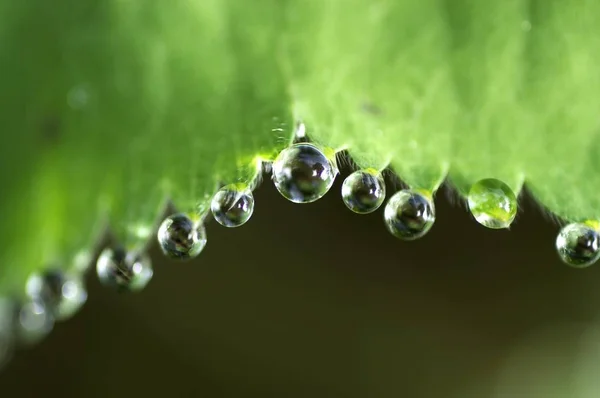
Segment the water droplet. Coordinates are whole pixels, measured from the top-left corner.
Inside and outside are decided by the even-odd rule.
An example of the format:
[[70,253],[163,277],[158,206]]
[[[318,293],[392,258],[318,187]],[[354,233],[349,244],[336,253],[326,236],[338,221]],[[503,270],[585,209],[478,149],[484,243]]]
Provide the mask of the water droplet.
[[31,345],[40,341],[51,332],[54,326],[54,318],[51,312],[40,299],[32,299],[21,304],[17,311],[17,334],[20,342],[27,345]]
[[277,157],[273,164],[273,171],[272,175],[275,186],[282,195],[289,200],[295,203],[308,203],[316,201],[325,195],[331,187],[338,172],[335,160],[330,160],[323,151],[311,144],[305,143],[297,143],[283,150]]
[[402,190],[393,195],[385,206],[384,217],[388,230],[395,236],[404,240],[415,240],[425,235],[432,226],[435,220],[435,210],[433,201],[429,194],[414,190]]
[[556,242],[556,248],[563,262],[575,268],[584,268],[589,266],[596,262],[600,257],[600,236],[598,231],[585,223],[571,223],[562,228],[557,237]]
[[480,180],[471,187],[468,196],[468,205],[470,210],[476,221],[487,228],[496,229],[508,228],[515,218],[517,211],[517,200],[515,195],[509,186],[501,181],[492,178]]
[[211,210],[215,220],[225,227],[237,227],[243,225],[250,219],[254,209],[254,199],[251,190],[241,184],[230,184],[220,189],[214,196],[211,202]]
[[31,299],[40,299],[52,313],[55,319],[60,321],[65,320],[71,317],[80,309],[87,299],[87,292],[81,279],[70,274],[66,274],[58,270],[49,270],[42,273],[36,273],[30,276],[26,285],[26,292]]
[[306,128],[305,124],[301,122],[297,124],[296,129],[294,135],[294,141],[297,142],[303,142],[307,139]]
[[146,254],[133,251],[128,253],[122,248],[106,248],[99,256],[96,266],[98,276],[101,282],[105,285],[115,288],[120,291],[129,291],[134,292],[142,290],[148,283],[153,275],[153,271],[150,259]]
[[207,241],[205,229],[200,220],[195,221],[182,212],[168,217],[162,222],[157,235],[159,244],[164,254],[171,258],[184,260],[196,257],[204,248]]
[[346,206],[355,213],[362,214],[368,214],[378,209],[384,201],[386,192],[385,183],[381,173],[374,169],[370,168],[369,169],[361,170],[354,172],[345,179],[342,186],[342,198]]

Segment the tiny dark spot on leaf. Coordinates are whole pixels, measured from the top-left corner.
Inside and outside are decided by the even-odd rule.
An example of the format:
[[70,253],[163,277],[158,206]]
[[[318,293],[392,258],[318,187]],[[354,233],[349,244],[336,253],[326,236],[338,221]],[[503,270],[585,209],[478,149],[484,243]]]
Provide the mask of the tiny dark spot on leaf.
[[361,104],[361,108],[362,112],[375,116],[379,116],[383,114],[383,113],[382,109],[375,104],[371,102],[364,102]]
[[61,123],[59,118],[54,116],[50,116],[43,119],[41,123],[39,128],[41,143],[46,146],[53,146],[58,144],[60,140],[61,130]]

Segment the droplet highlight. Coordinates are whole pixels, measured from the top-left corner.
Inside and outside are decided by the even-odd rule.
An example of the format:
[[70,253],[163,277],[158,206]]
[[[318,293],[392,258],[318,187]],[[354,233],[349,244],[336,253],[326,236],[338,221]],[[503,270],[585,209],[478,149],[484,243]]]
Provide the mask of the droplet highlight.
[[386,205],[384,212],[385,223],[390,233],[402,240],[413,240],[423,237],[430,229],[435,221],[435,210],[433,200],[430,195],[420,191],[412,190],[402,190],[393,195]]
[[158,231],[157,236],[159,244],[163,253],[169,257],[174,259],[185,260],[193,258],[199,255],[206,245],[207,240],[205,228],[200,220],[193,220],[185,214],[179,213],[167,217],[162,223]]
[[331,160],[325,153],[314,145],[306,143],[297,143],[281,151],[273,163],[272,177],[277,190],[287,199],[295,203],[311,203],[323,197],[330,189],[338,172],[335,159]]
[[215,194],[211,202],[211,211],[215,220],[223,226],[231,228],[240,226],[246,223],[252,215],[254,210],[254,198],[251,190],[243,184],[231,184],[223,187]]
[[153,271],[150,259],[146,254],[133,251],[129,253],[122,248],[107,248],[100,255],[97,262],[96,267],[97,274],[102,284],[116,289],[120,291],[136,292],[142,290],[149,282],[153,275]]
[[349,175],[343,182],[341,192],[344,204],[352,211],[359,214],[366,214],[371,213],[378,209],[384,201],[386,193],[385,183],[381,173],[374,169],[366,169],[357,171]]
[[556,248],[562,261],[568,265],[575,268],[585,268],[595,263],[600,257],[600,236],[598,230],[584,223],[571,223],[562,228],[557,237],[556,242]]
[[38,299],[42,301],[57,321],[63,321],[73,316],[83,305],[87,300],[88,295],[81,278],[71,274],[67,274],[59,270],[49,270],[42,273],[35,273],[30,276],[26,284],[26,291],[28,296],[34,300]]
[[24,302],[20,305],[17,311],[16,322],[16,329],[18,338],[21,343],[27,345],[35,344],[39,342],[50,333],[54,326],[55,320],[51,310],[47,308],[43,301],[39,299],[33,299]]
[[492,229],[500,229],[507,228],[512,224],[517,212],[517,200],[515,194],[508,185],[499,180],[490,178],[481,180],[471,186],[468,196],[468,205],[471,213],[477,222],[486,227]]

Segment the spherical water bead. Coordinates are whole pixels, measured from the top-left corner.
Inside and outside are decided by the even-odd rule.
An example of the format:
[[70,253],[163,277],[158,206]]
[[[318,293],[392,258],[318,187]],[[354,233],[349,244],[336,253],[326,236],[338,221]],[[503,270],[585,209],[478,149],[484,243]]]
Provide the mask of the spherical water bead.
[[171,258],[183,260],[196,257],[204,248],[207,241],[205,228],[200,221],[195,221],[183,213],[168,216],[162,223],[157,234],[159,244],[164,254]]
[[344,181],[342,187],[342,198],[346,206],[355,213],[362,214],[368,214],[378,209],[384,201],[386,192],[385,183],[381,173],[374,169],[366,169],[357,171],[348,176]]
[[566,264],[576,268],[584,268],[589,266],[596,262],[600,257],[600,236],[598,231],[587,224],[581,223],[573,223],[562,228],[557,237],[556,242],[556,247],[560,257]]
[[517,200],[515,194],[508,185],[499,180],[490,178],[481,180],[474,184],[471,188],[468,195],[468,202],[469,208],[476,221],[487,228],[496,229],[508,228],[515,218],[517,211]]
[[101,253],[96,264],[96,268],[99,279],[105,285],[115,288],[120,291],[127,291],[134,292],[142,290],[152,278],[153,274],[150,258],[146,254],[135,252],[127,252],[122,248],[108,248]]
[[254,210],[254,199],[251,190],[241,184],[230,184],[220,189],[214,196],[211,202],[211,209],[213,216],[218,223],[226,227],[237,227],[246,223],[250,218]]
[[278,155],[273,164],[272,178],[277,189],[287,199],[295,203],[308,203],[316,201],[325,195],[331,187],[338,172],[335,160],[330,160],[325,153],[312,144],[304,143],[297,143],[285,149]]
[[415,240],[425,235],[432,226],[435,220],[435,210],[433,202],[429,195],[413,190],[402,190],[393,195],[386,205],[384,212],[384,218],[388,229],[395,237],[405,240]]
[[83,305],[87,299],[87,292],[83,284],[82,279],[73,275],[64,273],[59,270],[49,270],[42,273],[36,273],[31,275],[28,280],[26,286],[26,292],[31,299],[40,299],[52,313],[55,319],[60,321],[65,320],[73,316]]
[[54,326],[55,320],[51,310],[47,308],[44,302],[38,298],[22,302],[17,311],[16,322],[16,329],[18,338],[21,343],[28,345],[34,344],[40,341],[50,333]]

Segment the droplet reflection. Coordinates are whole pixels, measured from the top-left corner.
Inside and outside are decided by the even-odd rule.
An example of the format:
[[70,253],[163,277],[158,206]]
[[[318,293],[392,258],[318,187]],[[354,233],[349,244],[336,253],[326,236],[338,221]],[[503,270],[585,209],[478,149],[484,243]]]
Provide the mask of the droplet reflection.
[[112,287],[120,291],[136,292],[141,290],[146,286],[153,276],[153,271],[150,259],[146,254],[133,251],[128,253],[122,248],[118,247],[116,248],[108,248],[103,251],[99,257],[97,263],[96,268],[99,279],[104,285]]
[[26,285],[26,292],[31,299],[40,299],[52,313],[55,319],[60,321],[65,320],[73,316],[83,305],[87,299],[87,292],[80,277],[57,270],[48,270],[42,273],[36,273],[30,276]]
[[352,211],[359,214],[368,214],[378,209],[384,201],[386,192],[385,183],[380,173],[374,169],[367,169],[354,172],[345,179],[342,186],[342,198],[346,206]]
[[468,195],[468,203],[470,211],[478,223],[488,228],[495,229],[509,228],[515,217],[517,212],[517,200],[515,194],[508,185],[499,180],[490,178],[481,180],[472,185]]
[[295,203],[311,203],[323,197],[330,189],[338,172],[334,158],[326,156],[326,154],[314,145],[306,143],[297,143],[283,150],[277,157],[273,164],[272,178],[277,189],[287,199]]
[[596,262],[600,257],[600,237],[598,231],[585,223],[571,223],[562,228],[557,237],[556,242],[556,248],[563,262],[572,267],[577,268],[585,268]]
[[23,302],[18,309],[17,316],[17,335],[21,343],[27,345],[36,344],[49,334],[54,326],[54,318],[51,312],[40,299],[33,299],[28,301]]
[[162,223],[157,234],[159,244],[164,254],[171,258],[183,260],[194,258],[204,249],[207,241],[205,229],[200,220],[195,221],[183,213],[168,216]]
[[405,240],[415,240],[425,235],[432,226],[435,221],[435,210],[433,201],[431,197],[419,191],[411,190],[402,190],[393,195],[385,206],[384,217],[387,228],[395,237]]
[[254,210],[254,198],[251,190],[241,184],[230,184],[220,189],[214,196],[211,202],[211,211],[216,221],[220,224],[226,227],[237,227],[246,223],[252,215]]

